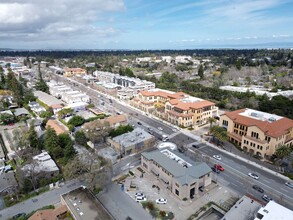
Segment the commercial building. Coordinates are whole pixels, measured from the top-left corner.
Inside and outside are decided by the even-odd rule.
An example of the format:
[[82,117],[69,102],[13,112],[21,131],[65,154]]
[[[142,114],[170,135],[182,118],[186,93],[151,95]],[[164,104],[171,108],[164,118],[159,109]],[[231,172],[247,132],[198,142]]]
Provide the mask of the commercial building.
[[254,220],[285,220],[293,219],[293,211],[279,204],[274,201],[270,201],[263,207],[258,211]]
[[51,107],[53,105],[59,104],[64,105],[64,103],[60,100],[58,99],[53,96],[41,91],[35,91],[34,94],[38,99],[49,107]]
[[155,137],[150,134],[143,129],[141,128],[136,128],[131,132],[129,132],[118,136],[113,138],[108,138],[108,143],[113,147],[114,147],[119,154],[126,155],[139,152],[147,148],[148,148],[152,147],[155,141]]
[[174,195],[180,199],[189,198],[193,198],[198,192],[200,187],[205,187],[211,184],[212,179],[211,176],[211,170],[209,166],[205,163],[199,162],[195,162],[181,154],[168,148],[164,148],[166,149],[151,151],[153,152],[143,152],[141,155],[141,164],[142,168],[154,174]]
[[182,92],[173,92],[165,90],[157,89],[153,89],[148,91],[144,90],[139,92],[138,96],[133,99],[131,104],[136,107],[148,113],[153,114],[166,120],[176,125],[184,127],[194,127],[202,124],[207,123],[208,118],[218,116],[218,109],[215,105],[215,103],[188,95]]
[[64,68],[63,71],[64,71],[63,75],[67,77],[69,77],[79,75],[84,75],[86,74],[86,70],[81,68]]
[[76,220],[100,220],[98,219],[107,220],[112,220],[114,219],[111,215],[97,199],[87,188],[83,187],[79,187],[79,188],[73,190],[65,194],[61,195],[61,204],[66,205],[66,206],[71,213],[73,218]]
[[263,157],[269,156],[273,155],[278,148],[283,145],[288,147],[293,146],[293,120],[284,117],[255,110],[246,108],[247,109],[242,109],[231,112],[227,112],[220,116],[220,126],[224,127],[227,131],[228,135],[230,141],[238,145],[245,151]]

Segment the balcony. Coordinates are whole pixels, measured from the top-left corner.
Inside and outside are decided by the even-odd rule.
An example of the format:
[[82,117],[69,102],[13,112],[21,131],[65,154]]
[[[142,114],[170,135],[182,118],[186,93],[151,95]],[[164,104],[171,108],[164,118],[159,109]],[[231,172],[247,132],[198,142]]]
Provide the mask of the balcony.
[[268,143],[267,141],[259,139],[257,139],[253,137],[246,135],[245,138],[256,143],[263,144],[264,145]]

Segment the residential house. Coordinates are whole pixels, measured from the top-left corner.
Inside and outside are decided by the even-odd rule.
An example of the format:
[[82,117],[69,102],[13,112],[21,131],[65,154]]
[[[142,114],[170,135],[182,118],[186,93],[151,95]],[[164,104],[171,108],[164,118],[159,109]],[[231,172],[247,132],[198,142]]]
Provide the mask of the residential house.
[[29,220],[55,220],[66,219],[66,215],[68,211],[67,207],[66,205],[62,205],[54,209],[49,209],[39,210],[35,212],[32,216],[27,219]]
[[56,119],[57,120],[49,119],[46,125],[46,128],[51,127],[54,131],[55,129],[55,131],[57,135],[61,134],[66,133],[69,131],[67,127],[59,121]]
[[108,122],[112,128],[116,128],[121,125],[127,125],[128,123],[127,116],[125,115],[113,115],[115,116],[110,116],[106,118],[101,120],[102,121]]
[[30,102],[29,101],[28,105],[32,111],[38,115],[42,114],[41,113],[46,111],[46,109],[38,103],[34,101]]
[[67,77],[69,77],[77,75],[84,75],[86,74],[86,70],[81,68],[65,68],[63,69],[64,71],[63,75]]
[[220,117],[220,126],[224,127],[227,131],[228,136],[230,141],[238,145],[246,152],[257,155],[261,157],[272,156],[280,146],[284,145],[288,147],[293,146],[293,120],[280,116],[247,108],[225,113]]

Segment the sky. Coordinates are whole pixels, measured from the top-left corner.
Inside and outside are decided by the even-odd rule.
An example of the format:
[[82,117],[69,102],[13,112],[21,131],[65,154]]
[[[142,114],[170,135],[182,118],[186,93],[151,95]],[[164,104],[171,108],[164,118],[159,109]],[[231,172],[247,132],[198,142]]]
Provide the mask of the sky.
[[293,0],[156,0],[0,0],[0,48],[25,49],[135,49],[184,49],[207,48],[243,48],[250,47],[254,48],[276,46],[293,48]]

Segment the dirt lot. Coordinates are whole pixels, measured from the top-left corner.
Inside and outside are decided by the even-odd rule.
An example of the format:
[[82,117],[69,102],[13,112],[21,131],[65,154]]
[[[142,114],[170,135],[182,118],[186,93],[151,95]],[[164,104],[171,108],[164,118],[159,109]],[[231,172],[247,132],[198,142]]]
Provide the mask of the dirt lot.
[[[140,176],[141,172],[135,168],[133,168],[132,171],[135,175],[134,177],[129,177],[126,181],[130,186],[130,182],[138,188],[131,190],[125,189],[131,198],[135,199],[135,192],[141,192],[145,194],[148,202],[153,200],[154,204],[156,199],[161,198],[167,199],[167,204],[157,204],[158,208],[165,211],[169,212],[170,211],[174,213],[175,219],[180,220],[187,219],[199,209],[207,203],[212,201],[222,206],[222,207],[229,208],[238,196],[237,194],[226,187],[218,185],[213,183],[208,187],[206,188],[204,192],[200,192],[195,198],[191,200],[183,201],[177,198],[167,189],[166,189],[165,185],[152,174],[150,173],[145,173],[142,179]],[[152,188],[153,184],[159,186],[160,190],[156,188]]]

